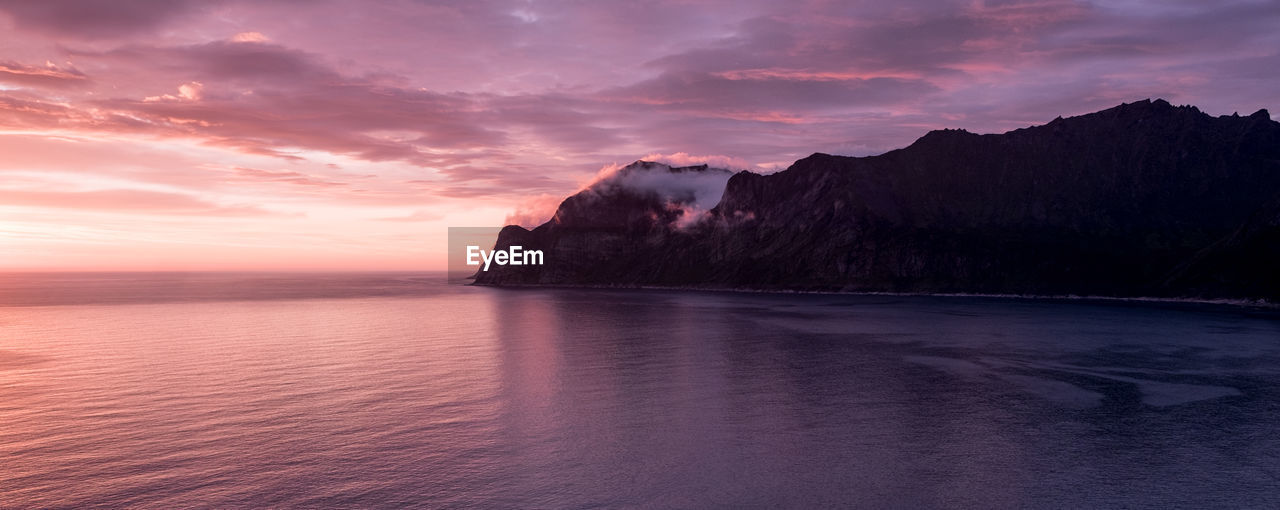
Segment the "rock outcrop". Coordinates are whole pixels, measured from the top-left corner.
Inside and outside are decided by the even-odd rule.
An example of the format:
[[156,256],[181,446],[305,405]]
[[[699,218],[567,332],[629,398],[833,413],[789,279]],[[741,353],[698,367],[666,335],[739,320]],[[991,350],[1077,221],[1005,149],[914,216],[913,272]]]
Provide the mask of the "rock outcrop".
[[552,220],[532,230],[506,226],[496,244],[544,250],[546,265],[496,268],[476,275],[477,285],[586,285],[817,290],[1280,299],[1280,127],[1264,109],[1248,116],[1209,116],[1196,109],[1155,99],[1000,134],[979,135],[960,130],[932,131],[905,148],[866,158],[812,154],[773,175],[739,172],[728,178],[714,207],[697,207],[711,195],[707,183],[728,175],[722,170],[638,162],[618,172],[622,176],[656,175],[654,181],[700,180],[688,189],[635,186],[606,179],[565,200]]

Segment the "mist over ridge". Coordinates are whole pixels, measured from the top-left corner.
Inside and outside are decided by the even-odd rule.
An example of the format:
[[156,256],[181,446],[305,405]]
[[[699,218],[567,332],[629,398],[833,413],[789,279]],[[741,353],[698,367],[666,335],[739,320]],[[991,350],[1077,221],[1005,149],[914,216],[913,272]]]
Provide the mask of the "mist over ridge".
[[1280,298],[1280,276],[1269,261],[1280,257],[1280,127],[1264,109],[1247,116],[1209,116],[1193,106],[1175,106],[1158,99],[1128,103],[1102,111],[999,134],[978,135],[962,130],[932,130],[907,147],[875,156],[850,157],[815,154],[799,160],[784,171],[766,175],[741,170],[726,178],[720,199],[704,213],[688,205],[706,206],[723,171],[703,166],[680,168],[640,160],[563,201],[552,220],[532,230],[509,226],[498,241],[499,247],[516,244],[548,251],[548,266],[522,271],[507,269],[478,275],[477,283],[495,285],[590,285],[811,290]]

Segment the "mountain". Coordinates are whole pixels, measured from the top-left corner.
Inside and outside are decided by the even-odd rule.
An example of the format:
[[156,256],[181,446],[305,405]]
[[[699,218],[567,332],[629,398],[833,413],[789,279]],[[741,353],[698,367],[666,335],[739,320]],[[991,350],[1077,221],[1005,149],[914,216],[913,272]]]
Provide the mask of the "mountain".
[[866,158],[813,154],[769,176],[743,171],[725,179],[722,191],[710,186],[727,172],[704,167],[675,167],[640,161],[564,200],[552,220],[532,230],[508,225],[496,244],[544,250],[545,266],[500,267],[476,274],[477,285],[586,285],[912,292],[1280,299],[1280,126],[1265,109],[1248,116],[1210,116],[1193,107],[1146,100],[1004,133],[980,135],[961,130],[932,131],[905,148]]

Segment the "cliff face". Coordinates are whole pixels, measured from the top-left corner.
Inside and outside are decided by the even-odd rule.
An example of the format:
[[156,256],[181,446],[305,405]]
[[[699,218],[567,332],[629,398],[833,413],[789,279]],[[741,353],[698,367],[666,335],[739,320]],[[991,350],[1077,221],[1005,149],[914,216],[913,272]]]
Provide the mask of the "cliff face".
[[[817,290],[1280,298],[1280,128],[1264,110],[1249,116],[1211,117],[1192,107],[1177,107],[1156,99],[996,135],[978,135],[956,130],[932,131],[908,147],[877,156],[856,158],[814,154],[773,175],[739,172],[727,180],[717,206],[704,212],[672,198],[599,184],[564,201],[554,219],[532,231],[507,226],[498,240],[499,248],[514,244],[545,250],[548,259],[542,268],[501,268],[477,275],[478,284],[567,284],[650,285]],[[631,172],[654,172],[652,164],[636,163]],[[695,175],[715,169],[695,168],[670,173]]]

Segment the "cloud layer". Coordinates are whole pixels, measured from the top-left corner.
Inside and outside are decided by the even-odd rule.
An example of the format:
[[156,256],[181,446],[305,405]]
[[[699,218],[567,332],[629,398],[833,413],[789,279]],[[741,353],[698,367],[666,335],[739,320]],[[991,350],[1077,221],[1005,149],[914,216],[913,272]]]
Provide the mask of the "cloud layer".
[[[979,132],[997,132],[1151,96],[1194,105],[1216,115],[1279,108],[1280,3],[1268,1],[1191,2],[1030,0],[942,2],[644,2],[380,2],[116,1],[30,2],[0,0],[0,143],[21,150],[0,164],[0,229],[40,228],[39,211],[83,201],[84,210],[105,208],[133,219],[139,230],[162,228],[171,215],[207,216],[210,222],[236,221],[229,211],[282,213],[281,220],[260,214],[260,227],[311,231],[332,240],[335,218],[342,218],[343,243],[394,246],[417,254],[444,237],[432,230],[458,221],[472,225],[531,219],[549,203],[575,191],[603,165],[645,158],[767,171],[814,152],[865,155],[903,146],[932,128],[960,127]],[[163,202],[162,197],[186,197],[186,207],[126,207]],[[212,227],[197,242],[219,243],[219,229]],[[197,241],[173,231],[173,242]],[[352,259],[352,267],[383,264]]]

